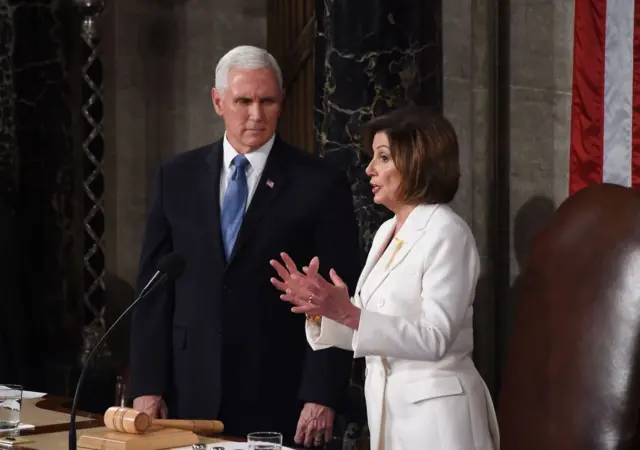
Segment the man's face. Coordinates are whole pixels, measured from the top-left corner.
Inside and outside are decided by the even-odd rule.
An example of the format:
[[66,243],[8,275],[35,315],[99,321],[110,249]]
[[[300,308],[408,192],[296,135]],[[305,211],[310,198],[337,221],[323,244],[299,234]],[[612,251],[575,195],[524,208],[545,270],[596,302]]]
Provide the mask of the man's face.
[[212,99],[217,114],[223,118],[228,139],[234,148],[241,153],[248,153],[260,147],[270,139],[276,130],[284,96],[284,92],[279,87],[275,74],[271,68],[251,69],[232,68],[228,73],[227,88],[222,92],[212,89]]

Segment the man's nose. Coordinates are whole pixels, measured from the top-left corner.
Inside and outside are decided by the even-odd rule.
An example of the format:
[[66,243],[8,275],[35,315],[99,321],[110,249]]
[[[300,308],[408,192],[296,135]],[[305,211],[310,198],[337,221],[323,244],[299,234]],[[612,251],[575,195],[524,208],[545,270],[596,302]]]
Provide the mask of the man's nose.
[[250,107],[249,111],[250,115],[250,118],[253,120],[258,121],[262,120],[263,116],[263,111],[262,104],[259,102],[253,102]]

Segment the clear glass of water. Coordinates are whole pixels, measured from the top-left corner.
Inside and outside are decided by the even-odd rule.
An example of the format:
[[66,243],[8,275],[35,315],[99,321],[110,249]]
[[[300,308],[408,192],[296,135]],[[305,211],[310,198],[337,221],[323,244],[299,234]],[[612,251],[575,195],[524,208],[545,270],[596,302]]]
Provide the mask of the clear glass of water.
[[19,385],[8,384],[4,385],[0,384],[0,431],[3,430],[17,428],[20,423],[20,416],[22,397],[23,387]]
[[273,432],[255,432],[247,434],[248,450],[281,450],[282,446],[283,438],[281,433]]

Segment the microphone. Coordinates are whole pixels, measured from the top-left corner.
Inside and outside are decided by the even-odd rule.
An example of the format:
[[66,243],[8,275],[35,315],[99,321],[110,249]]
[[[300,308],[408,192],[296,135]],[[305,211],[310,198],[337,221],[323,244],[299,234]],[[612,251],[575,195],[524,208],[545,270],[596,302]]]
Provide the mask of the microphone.
[[86,371],[96,352],[111,332],[116,326],[135,306],[138,302],[158,287],[167,281],[179,278],[182,274],[185,268],[186,263],[183,257],[176,253],[170,253],[162,258],[158,263],[156,267],[157,271],[151,278],[134,302],[121,314],[107,330],[91,351],[84,364],[79,376],[73,400],[71,412],[69,434],[69,450],[77,450],[76,425],[77,406],[79,395]]
[[[130,306],[132,306],[140,299],[146,297],[147,294],[161,284],[168,280],[174,280],[180,277],[184,270],[186,263],[183,257],[176,253],[170,253],[161,259],[156,266],[157,270],[156,272],[142,290],[138,299]],[[126,314],[126,311],[122,314]]]

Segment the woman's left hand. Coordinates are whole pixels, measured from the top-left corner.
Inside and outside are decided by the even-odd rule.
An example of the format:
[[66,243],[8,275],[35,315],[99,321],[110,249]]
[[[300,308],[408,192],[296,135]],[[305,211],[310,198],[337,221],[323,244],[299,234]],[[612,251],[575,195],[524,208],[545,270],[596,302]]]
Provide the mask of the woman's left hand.
[[291,259],[287,254],[283,253],[282,256],[285,266],[274,260],[270,264],[275,268],[282,280],[272,278],[271,281],[274,286],[283,292],[281,298],[295,306],[291,310],[296,313],[303,313],[311,316],[320,315],[356,329],[359,323],[360,309],[352,304],[349,295],[347,286],[332,268],[329,273],[332,283],[325,280],[318,272],[320,263],[317,257],[313,258],[308,267],[303,268],[304,274],[299,272]]

